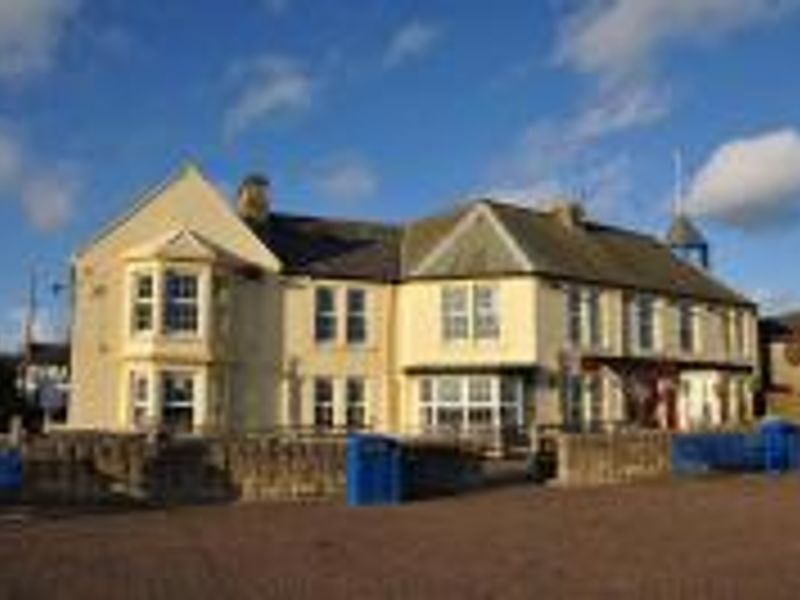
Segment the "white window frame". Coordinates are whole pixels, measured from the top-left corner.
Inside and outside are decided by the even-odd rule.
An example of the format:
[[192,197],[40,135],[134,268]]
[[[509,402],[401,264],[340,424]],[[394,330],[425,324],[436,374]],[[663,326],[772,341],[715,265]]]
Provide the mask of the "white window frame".
[[[319,286],[314,289],[313,326],[314,340],[317,345],[330,345],[336,343],[338,336],[337,291],[335,287],[331,286]],[[330,299],[330,306],[323,306],[321,300],[324,294],[328,294]]]
[[482,340],[489,339],[498,339],[501,333],[499,288],[495,285],[487,284],[476,284],[473,288],[473,334],[476,339]]
[[[136,270],[131,272],[130,288],[130,305],[131,309],[130,320],[130,331],[133,336],[152,335],[155,331],[157,321],[156,306],[156,298],[158,291],[158,279],[154,270]],[[149,324],[145,327],[139,327],[139,309],[143,309],[148,316]],[[149,294],[142,294],[141,282],[149,280]]]
[[[313,404],[313,424],[316,429],[321,430],[330,430],[334,428],[336,424],[335,412],[336,392],[336,388],[334,379],[330,377],[315,377],[313,380],[312,392],[313,396],[312,400]],[[322,398],[320,392],[324,387],[328,389],[329,395],[327,398]]]
[[510,428],[521,429],[524,425],[524,415],[522,382],[521,378],[494,374],[490,375],[434,375],[421,378],[418,383],[418,394],[420,425],[423,430],[439,433],[456,434],[476,434],[502,428]]
[[150,378],[148,372],[141,370],[131,370],[129,373],[129,404],[131,408],[131,422],[134,428],[139,429],[145,428],[149,423],[151,419],[150,384]]
[[[201,278],[198,271],[169,267],[163,271],[162,294],[162,313],[161,318],[162,332],[165,336],[178,337],[198,337],[201,329]],[[193,282],[193,294],[185,294],[186,290],[181,288],[188,282]],[[170,287],[172,281],[176,281],[177,293],[173,296]],[[171,314],[173,307],[177,312]]]
[[566,288],[565,292],[566,314],[566,340],[568,345],[576,348],[581,346],[583,341],[583,306],[581,290],[579,286],[570,284]]
[[348,429],[359,430],[367,429],[367,385],[366,380],[362,377],[347,377],[345,380],[345,424]]
[[[185,433],[190,433],[194,431],[198,416],[199,402],[199,396],[198,373],[192,370],[177,367],[175,368],[166,368],[158,372],[159,406],[159,421],[162,426],[167,426],[166,412],[171,409],[180,410],[190,409],[190,416],[188,422],[189,430]],[[170,378],[187,383],[190,396],[189,400],[168,398],[169,387],[167,383]],[[178,388],[172,388],[173,391]]]
[[441,313],[442,335],[444,340],[449,342],[466,340],[470,337],[469,287],[465,285],[446,285],[441,290]]
[[[657,300],[654,294],[647,293],[639,293],[634,298],[633,309],[635,317],[634,320],[636,347],[639,352],[650,353],[657,350]],[[645,344],[644,339],[648,339],[649,343]],[[646,319],[642,317],[649,317]]]
[[[367,345],[369,332],[367,316],[368,312],[368,293],[366,289],[362,288],[347,288],[345,300],[346,308],[346,338],[348,345]],[[354,306],[353,298],[360,297],[360,306]],[[353,335],[358,331],[360,335]]]

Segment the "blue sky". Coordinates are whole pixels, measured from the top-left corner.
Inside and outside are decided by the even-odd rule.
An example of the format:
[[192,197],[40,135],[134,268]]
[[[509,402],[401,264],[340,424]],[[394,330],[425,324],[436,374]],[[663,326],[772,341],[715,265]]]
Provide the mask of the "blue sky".
[[46,284],[66,277],[69,256],[102,225],[130,205],[140,191],[160,181],[186,159],[194,160],[227,192],[249,171],[263,171],[273,180],[276,207],[286,211],[398,220],[424,215],[469,197],[490,194],[533,205],[563,195],[581,199],[596,218],[660,233],[667,227],[674,186],[673,152],[681,148],[684,166],[682,206],[696,217],[711,240],[715,269],[734,285],[763,301],[768,311],[800,304],[800,277],[791,259],[800,251],[800,51],[800,0],[503,0],[502,4],[475,0],[228,0],[156,1],[90,0],[0,0],[0,233],[4,246],[0,287],[0,346],[16,342],[29,265],[35,263],[41,283],[42,329],[50,330],[60,317]]

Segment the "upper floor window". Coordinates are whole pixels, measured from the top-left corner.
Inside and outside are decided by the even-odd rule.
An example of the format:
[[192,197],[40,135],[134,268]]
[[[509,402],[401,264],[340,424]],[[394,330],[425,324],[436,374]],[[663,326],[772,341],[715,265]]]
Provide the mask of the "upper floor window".
[[601,346],[602,342],[602,323],[601,290],[594,288],[583,288],[573,285],[567,286],[566,295],[567,317],[566,321],[567,339],[570,345],[577,347],[584,345],[594,348]]
[[589,345],[594,348],[600,347],[603,342],[603,321],[601,297],[601,291],[595,288],[591,288],[587,292],[588,323]]
[[161,413],[161,423],[170,430],[187,432],[193,430],[193,425],[195,398],[195,385],[194,376],[191,372],[175,371],[163,371],[161,375],[161,398],[162,402]]
[[694,352],[696,343],[695,328],[695,311],[692,302],[688,300],[683,300],[679,302],[678,309],[679,331],[679,338],[680,348],[682,352],[689,353]]
[[745,354],[746,336],[745,314],[742,310],[735,309],[733,313],[732,320],[733,329],[732,334],[733,348],[734,352],[737,356],[741,356]]
[[443,335],[446,340],[456,340],[467,339],[469,335],[468,287],[464,286],[449,286],[442,289],[442,319]]
[[164,304],[163,325],[164,333],[168,334],[179,333],[198,333],[198,277],[194,274],[169,271],[165,274],[164,285]]
[[477,285],[474,289],[474,334],[477,339],[489,339],[498,338],[500,334],[500,320],[498,296],[498,291],[496,287],[487,285]]
[[581,291],[579,287],[570,285],[567,289],[567,320],[566,324],[567,328],[567,339],[572,346],[580,346],[582,339],[582,325],[583,319],[582,310]]
[[348,289],[346,306],[347,310],[346,332],[347,342],[350,344],[361,344],[366,342],[367,336],[366,293],[364,289]]
[[649,294],[639,294],[635,300],[636,329],[637,335],[638,349],[644,351],[650,351],[654,349],[655,345],[655,300],[653,296]]
[[327,287],[318,287],[315,292],[315,315],[314,322],[315,340],[319,343],[324,343],[336,341],[337,327],[335,292],[333,288]]
[[133,279],[132,331],[135,333],[152,332],[154,326],[155,292],[153,275],[149,273],[134,273]]

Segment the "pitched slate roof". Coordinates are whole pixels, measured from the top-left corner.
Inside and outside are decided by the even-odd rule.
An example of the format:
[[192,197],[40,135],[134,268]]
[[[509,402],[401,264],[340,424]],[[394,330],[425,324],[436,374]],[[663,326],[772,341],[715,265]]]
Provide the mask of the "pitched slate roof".
[[289,215],[272,213],[266,225],[255,231],[265,244],[279,257],[288,273],[322,277],[363,279],[382,281],[394,281],[400,278],[400,252],[402,228],[392,225]]
[[513,205],[491,202],[492,208],[534,265],[534,270],[541,274],[620,286],[714,301],[751,304],[750,300],[725,285],[709,274],[676,257],[665,244],[653,236],[587,221],[575,227],[568,226],[551,214]]
[[[750,300],[725,285],[709,274],[675,257],[666,244],[652,236],[588,221],[572,227],[550,211],[541,211],[491,200],[481,200],[491,210],[533,266],[532,273],[548,276],[690,297],[710,301],[751,304]],[[271,214],[268,223],[256,233],[281,260],[289,273],[323,277],[361,279],[387,282],[408,279],[416,266],[453,231],[456,226],[478,203],[474,202],[458,206],[447,212],[403,225],[384,224],[276,214]]]

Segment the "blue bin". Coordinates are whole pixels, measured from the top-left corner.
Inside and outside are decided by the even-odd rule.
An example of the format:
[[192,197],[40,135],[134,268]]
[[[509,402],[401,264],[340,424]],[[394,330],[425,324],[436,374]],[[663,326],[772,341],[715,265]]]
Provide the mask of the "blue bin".
[[762,440],[764,470],[770,473],[784,473],[795,467],[798,463],[797,452],[798,446],[797,442],[798,432],[798,427],[789,422],[780,420],[767,420],[759,428],[759,433]]
[[352,434],[347,438],[346,477],[346,488],[347,502],[349,506],[361,506],[395,504],[402,501],[402,472],[401,447],[397,440],[385,436]]
[[22,486],[22,460],[19,451],[0,451],[0,493],[5,492],[16,492],[20,490]]

